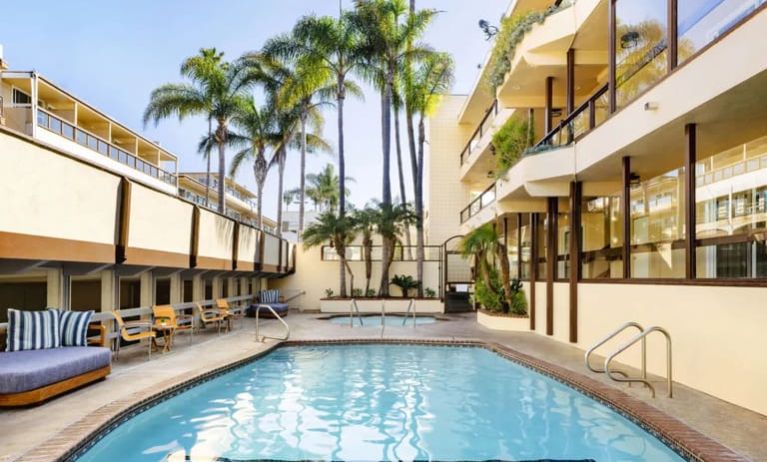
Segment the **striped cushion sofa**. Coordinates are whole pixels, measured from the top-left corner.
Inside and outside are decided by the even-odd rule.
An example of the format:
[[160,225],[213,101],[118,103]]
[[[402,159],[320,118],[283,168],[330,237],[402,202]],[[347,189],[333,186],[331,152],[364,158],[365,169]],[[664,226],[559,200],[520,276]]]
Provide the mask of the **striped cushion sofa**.
[[[27,311],[9,310],[8,332],[0,334],[0,344],[5,343],[5,351],[0,352],[0,406],[7,407],[36,404],[73,389],[106,377],[111,371],[111,351],[107,348],[106,331],[102,325],[90,325],[90,317],[79,313],[54,310],[38,311]],[[93,334],[98,335],[98,340],[88,340]],[[95,343],[101,346],[89,346]],[[5,335],[5,342],[1,341]]]
[[288,303],[279,302],[281,298],[279,289],[272,289],[268,290],[261,290],[258,296],[258,302],[252,305],[247,311],[248,316],[253,317],[258,309],[259,317],[274,317],[271,311],[263,307],[259,308],[259,305],[268,305],[276,312],[283,317],[288,315]]

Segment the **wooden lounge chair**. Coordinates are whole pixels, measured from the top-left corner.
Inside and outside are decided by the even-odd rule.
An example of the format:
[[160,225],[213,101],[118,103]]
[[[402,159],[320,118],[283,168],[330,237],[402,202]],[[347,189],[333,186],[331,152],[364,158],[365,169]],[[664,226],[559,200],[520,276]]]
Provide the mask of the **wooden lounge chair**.
[[245,309],[240,307],[234,307],[230,306],[227,299],[222,298],[216,300],[216,305],[220,312],[224,315],[230,320],[240,320],[241,324],[245,316]]
[[[137,321],[125,322],[118,310],[112,312],[119,329],[122,339],[129,341],[138,341],[148,339],[148,354],[151,359],[151,353],[155,342],[156,334],[151,328],[151,322],[147,321]],[[143,329],[136,332],[131,332],[131,330],[136,328]],[[119,353],[119,345],[118,347],[118,355]]]
[[207,309],[203,308],[201,304],[196,302],[195,306],[200,316],[200,320],[204,327],[209,324],[216,323],[218,327],[218,332],[220,333],[223,322],[228,322],[227,318],[224,313],[216,309],[209,308]]

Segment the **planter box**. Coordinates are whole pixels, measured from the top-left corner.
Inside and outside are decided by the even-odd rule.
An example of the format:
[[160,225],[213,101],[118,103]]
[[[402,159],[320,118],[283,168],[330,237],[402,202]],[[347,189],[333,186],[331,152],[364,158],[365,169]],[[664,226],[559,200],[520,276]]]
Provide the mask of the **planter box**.
[[500,316],[488,314],[482,311],[477,311],[477,322],[481,325],[490,329],[505,331],[520,331],[530,332],[530,321],[529,317],[513,317],[500,315]]
[[[357,305],[361,313],[381,313],[382,303],[385,303],[386,313],[406,313],[410,299],[391,299],[357,299]],[[320,311],[323,313],[348,314],[350,310],[351,299],[320,299]],[[435,314],[442,314],[444,311],[444,303],[439,299],[415,299],[416,312],[419,314],[426,313]]]

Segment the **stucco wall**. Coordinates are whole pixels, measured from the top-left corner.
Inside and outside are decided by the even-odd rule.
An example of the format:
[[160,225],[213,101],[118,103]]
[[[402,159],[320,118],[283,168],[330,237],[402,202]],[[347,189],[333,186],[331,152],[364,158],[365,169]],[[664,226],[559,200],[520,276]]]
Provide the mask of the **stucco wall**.
[[184,254],[188,254],[190,250],[193,205],[134,183],[131,188],[130,227],[128,242],[129,247],[148,249]]
[[[305,291],[306,295],[301,298],[301,309],[316,310],[320,308],[320,299],[324,298],[326,289],[332,289],[335,295],[339,295],[339,261],[321,261],[320,248],[316,247],[304,251],[299,243],[296,252],[298,269],[296,273],[283,279],[273,280],[269,283],[271,287]],[[440,274],[440,267],[439,262],[424,262],[424,287],[438,291]],[[406,274],[416,277],[416,262],[393,262],[389,274],[390,278],[397,274]],[[354,288],[360,288],[364,291],[366,286],[364,262],[350,262],[354,276]],[[370,288],[377,291],[380,283],[380,262],[373,262],[373,269]],[[400,291],[396,286],[390,286],[390,293],[395,296],[400,296]],[[351,295],[351,280],[347,275],[347,295]]]
[[237,259],[241,261],[249,262],[253,263],[256,255],[258,241],[258,231],[254,228],[243,225],[241,225],[239,229],[239,238]]
[[120,178],[7,134],[0,132],[0,231],[108,244],[115,244],[115,220]]
[[199,241],[198,256],[230,260],[232,259],[232,254],[234,221],[200,208],[199,231]]

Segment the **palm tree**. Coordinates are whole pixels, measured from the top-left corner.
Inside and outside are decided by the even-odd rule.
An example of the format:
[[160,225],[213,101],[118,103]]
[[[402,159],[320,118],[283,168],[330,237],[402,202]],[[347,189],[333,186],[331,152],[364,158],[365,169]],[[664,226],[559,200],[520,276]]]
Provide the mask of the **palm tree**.
[[190,67],[191,82],[165,84],[152,91],[150,101],[143,115],[144,125],[153,120],[156,126],[161,119],[176,115],[180,121],[189,116],[203,114],[210,120],[216,122],[217,126],[213,136],[218,147],[218,209],[222,214],[225,210],[226,148],[228,144],[229,124],[232,118],[240,112],[240,108],[247,102],[247,92],[258,79],[260,75],[240,60],[232,63],[223,62],[205,67],[203,72],[193,72],[194,64]]
[[408,205],[396,204],[388,204],[380,203],[376,212],[375,230],[381,237],[383,242],[391,242],[390,247],[383,246],[382,250],[381,281],[379,288],[379,296],[386,297],[389,295],[389,288],[390,284],[389,275],[389,270],[393,261],[395,246],[399,239],[409,226],[414,222],[415,216]]
[[[398,75],[406,64],[413,60],[430,53],[430,49],[423,45],[417,45],[413,42],[420,37],[436,14],[436,10],[426,10],[410,13],[404,0],[356,0],[357,13],[354,17],[357,27],[364,32],[367,39],[365,43],[369,58],[367,68],[363,69],[368,79],[381,90],[382,110],[383,185],[382,190],[382,206],[391,205],[390,159],[391,121],[395,85]],[[394,242],[387,238],[383,238],[383,269],[381,287],[382,292],[388,293],[388,269],[391,263],[387,258],[392,254]]]
[[[180,70],[181,75],[196,81],[204,81],[208,76],[213,74],[221,64],[224,56],[223,52],[219,52],[214,48],[203,48],[199,50],[199,54],[188,58],[182,63]],[[210,204],[211,168],[211,153],[209,149],[202,153],[206,161],[205,203],[209,208]],[[208,136],[210,139],[212,132],[212,119],[208,116]],[[209,104],[208,115],[213,105]]]
[[341,275],[339,282],[339,294],[342,298],[347,296],[346,277],[346,273],[348,270],[352,291],[354,286],[353,272],[346,258],[346,246],[353,241],[355,231],[354,220],[349,216],[341,216],[332,211],[328,211],[321,214],[314,223],[308,226],[303,235],[303,240],[306,248],[316,247],[328,242],[334,247],[340,261]]
[[263,49],[264,55],[290,61],[303,68],[314,69],[318,76],[325,76],[334,82],[333,95],[336,101],[338,132],[339,209],[339,217],[343,218],[346,212],[345,187],[346,171],[344,145],[344,102],[347,94],[361,94],[359,87],[348,77],[364,65],[365,59],[362,33],[354,26],[353,13],[343,11],[339,18],[310,16],[301,18],[290,33],[281,35],[267,41]]
[[[422,281],[424,262],[424,215],[423,192],[424,172],[425,118],[430,115],[436,106],[441,96],[449,91],[453,81],[453,61],[449,54],[443,53],[431,53],[419,62],[416,68],[410,73],[406,83],[406,114],[411,152],[411,164],[413,169],[414,196],[416,220],[416,228],[417,278]],[[414,114],[419,114],[418,127],[417,152],[413,128]],[[419,296],[422,296],[423,287],[419,287]]]
[[[327,164],[321,172],[316,174],[312,173],[307,175],[307,181],[309,185],[306,190],[307,196],[314,202],[315,206],[321,206],[322,211],[335,211],[340,201],[339,194],[339,178],[336,174],[332,164]],[[344,182],[355,182],[354,178],[347,176]],[[346,188],[344,193],[347,198],[350,194],[350,190]]]
[[245,145],[242,149],[235,154],[230,169],[230,175],[234,176],[244,162],[252,158],[254,175],[257,187],[257,199],[258,227],[263,229],[263,216],[262,211],[263,191],[268,172],[268,164],[265,153],[268,148],[278,145],[281,137],[277,131],[277,118],[275,113],[259,107],[254,100],[250,99],[240,107],[239,112],[235,114],[232,120],[233,125],[238,129],[239,133],[229,133],[226,138],[231,145]]
[[492,287],[491,276],[491,266],[490,257],[495,257],[500,262],[502,283],[506,301],[511,307],[513,295],[510,280],[510,271],[507,248],[503,240],[503,236],[499,233],[496,223],[486,223],[472,231],[463,238],[460,245],[461,252],[465,258],[474,257],[477,265],[477,273],[482,279],[486,287]]
[[[334,88],[327,75],[316,68],[278,59],[260,52],[245,54],[244,59],[263,73],[263,81],[270,105],[295,116],[300,126],[300,137],[291,137],[291,145],[297,146],[301,152],[299,177],[300,181],[298,198],[299,206],[299,220],[298,237],[302,235],[304,228],[306,189],[306,153],[317,150],[330,151],[330,147],[318,134],[322,132],[324,121],[320,109],[324,106],[332,105],[331,100]],[[287,150],[283,149],[278,151],[280,155],[274,158],[278,163],[281,172],[284,172],[284,161]],[[280,182],[282,182],[282,173],[280,173]],[[278,217],[282,212],[278,210]],[[313,133],[309,132],[310,127]]]
[[363,259],[365,263],[365,278],[366,276],[365,294],[369,294],[372,275],[372,263],[373,235],[379,218],[378,210],[370,206],[368,206],[363,209],[355,211],[354,216],[354,223],[357,231],[362,237],[362,243]]

